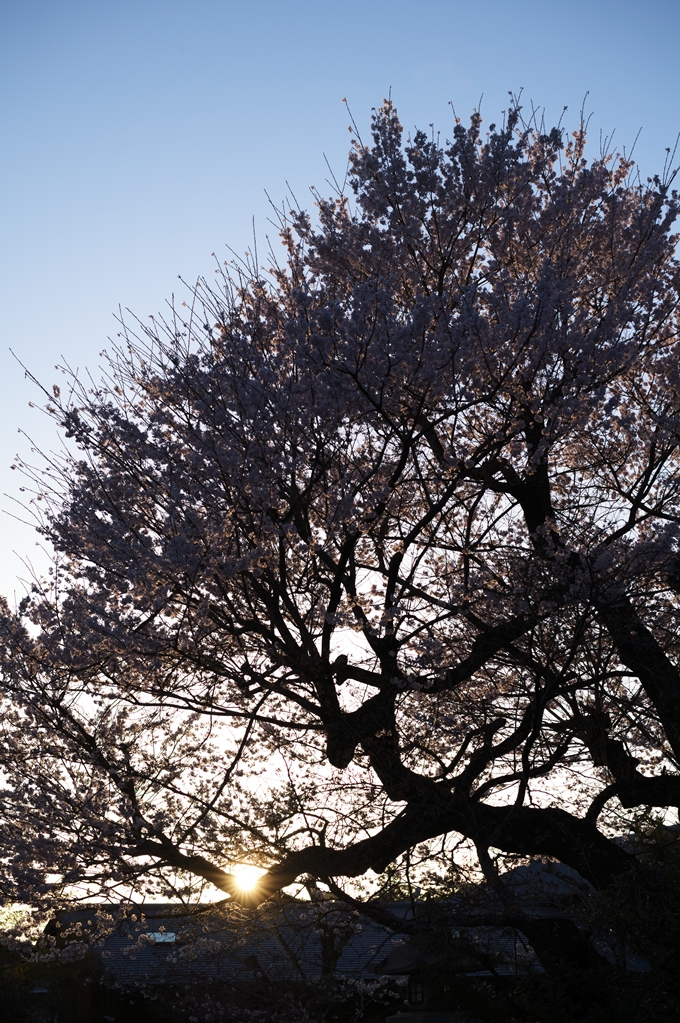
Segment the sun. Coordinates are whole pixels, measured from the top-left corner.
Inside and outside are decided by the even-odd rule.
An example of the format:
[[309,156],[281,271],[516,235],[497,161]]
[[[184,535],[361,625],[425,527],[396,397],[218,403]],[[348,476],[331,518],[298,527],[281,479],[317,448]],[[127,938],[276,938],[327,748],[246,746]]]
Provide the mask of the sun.
[[252,891],[256,886],[258,881],[264,872],[261,868],[246,864],[238,864],[231,870],[238,887],[241,891]]

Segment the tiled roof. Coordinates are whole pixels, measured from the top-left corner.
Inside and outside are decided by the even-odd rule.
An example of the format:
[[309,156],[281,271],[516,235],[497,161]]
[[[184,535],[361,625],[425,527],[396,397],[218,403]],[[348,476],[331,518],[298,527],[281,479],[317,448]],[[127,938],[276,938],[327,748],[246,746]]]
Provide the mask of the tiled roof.
[[[293,979],[311,979],[323,973],[323,937],[320,930],[344,932],[333,935],[337,948],[342,945],[334,972],[341,977],[376,978],[376,964],[384,960],[396,941],[391,932],[365,917],[327,902],[321,908],[309,903],[284,905],[262,914],[250,913],[239,926],[217,913],[195,908],[185,910],[169,904],[144,905],[137,912],[121,914],[111,931],[99,940],[95,950],[102,958],[106,971],[119,981],[157,983],[205,978],[211,980],[262,977],[266,980]],[[80,919],[93,918],[93,907],[59,916],[62,928]],[[408,907],[393,905],[392,909],[404,913]]]

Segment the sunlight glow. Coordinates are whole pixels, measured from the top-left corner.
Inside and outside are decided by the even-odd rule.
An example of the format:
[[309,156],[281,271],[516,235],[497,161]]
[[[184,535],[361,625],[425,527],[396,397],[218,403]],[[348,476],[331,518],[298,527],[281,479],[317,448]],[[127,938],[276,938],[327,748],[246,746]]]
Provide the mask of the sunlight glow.
[[237,864],[232,870],[233,875],[239,888],[243,891],[249,891],[255,888],[259,879],[264,872],[261,868],[246,864]]

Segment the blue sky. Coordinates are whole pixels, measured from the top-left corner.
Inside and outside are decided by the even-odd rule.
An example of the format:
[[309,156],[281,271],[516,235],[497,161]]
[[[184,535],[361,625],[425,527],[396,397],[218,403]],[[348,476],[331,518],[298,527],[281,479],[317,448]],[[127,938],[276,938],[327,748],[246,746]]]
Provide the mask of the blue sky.
[[[265,190],[280,201],[289,183],[299,200],[311,204],[309,185],[327,189],[324,153],[339,176],[344,173],[348,143],[346,97],[363,134],[372,111],[390,88],[405,127],[436,125],[445,137],[452,124],[451,102],[464,117],[479,103],[486,121],[498,120],[512,89],[546,109],[546,119],[553,124],[567,104],[566,124],[573,125],[585,96],[593,135],[615,131],[615,143],[629,147],[642,128],[635,154],[644,174],[659,170],[680,129],[680,3],[676,0],[638,2],[523,0],[383,0],[234,2],[225,0],[6,0],[0,7],[0,219],[2,226],[0,263],[0,491],[7,494],[0,505],[10,511],[21,482],[9,468],[15,452],[31,453],[22,429],[47,450],[59,445],[50,425],[27,403],[38,396],[9,353],[10,347],[46,385],[59,379],[53,367],[63,359],[96,372],[100,352],[116,329],[113,314],[120,304],[143,317],[160,309],[180,282],[212,271],[210,253],[227,256],[226,245],[243,252],[250,242],[253,216],[260,239],[271,231]],[[0,533],[0,593],[17,590],[16,575],[26,575],[16,554],[41,561],[32,532],[4,516]]]

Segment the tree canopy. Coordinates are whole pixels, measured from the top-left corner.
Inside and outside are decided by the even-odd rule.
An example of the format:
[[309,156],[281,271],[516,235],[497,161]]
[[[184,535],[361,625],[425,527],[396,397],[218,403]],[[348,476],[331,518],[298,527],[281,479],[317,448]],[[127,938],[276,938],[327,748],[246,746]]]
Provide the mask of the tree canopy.
[[[326,886],[337,896],[386,891],[405,863],[420,882],[451,872],[462,839],[475,849],[488,876],[495,854],[553,857],[572,867],[596,889],[608,890],[635,869],[638,859],[618,838],[650,816],[662,822],[680,802],[680,387],[678,349],[680,271],[672,225],[679,209],[671,174],[641,182],[621,157],[586,158],[583,124],[571,136],[524,121],[517,105],[486,132],[477,113],[446,142],[419,131],[405,142],[395,109],[388,101],[374,115],[370,145],[356,136],[350,156],[350,192],[318,199],[315,218],[289,206],[280,213],[283,256],[219,268],[216,282],[199,281],[165,318],[125,322],[100,381],[67,374],[67,386],[49,395],[46,408],[69,439],[63,455],[28,473],[42,533],[56,552],[53,573],[2,619],[2,890],[7,901],[49,897],[54,892],[187,894],[206,881],[241,901],[257,903],[295,882]],[[240,892],[231,867],[246,860],[266,870],[252,894]]]

